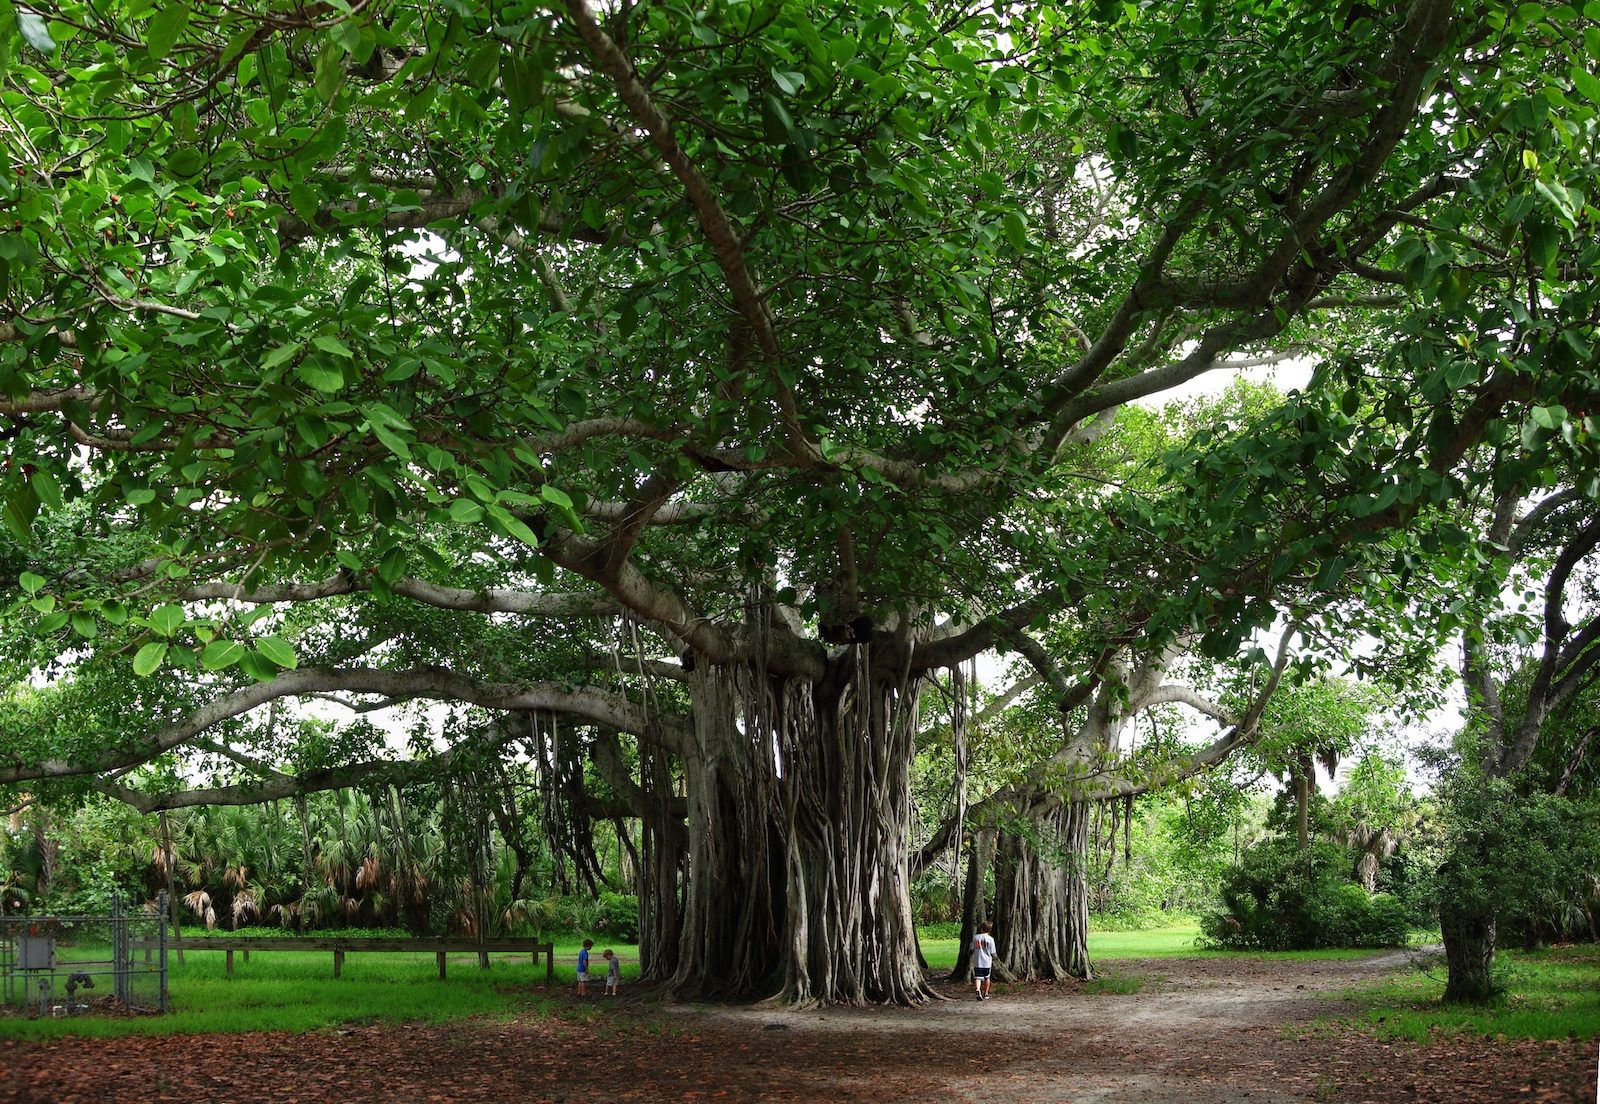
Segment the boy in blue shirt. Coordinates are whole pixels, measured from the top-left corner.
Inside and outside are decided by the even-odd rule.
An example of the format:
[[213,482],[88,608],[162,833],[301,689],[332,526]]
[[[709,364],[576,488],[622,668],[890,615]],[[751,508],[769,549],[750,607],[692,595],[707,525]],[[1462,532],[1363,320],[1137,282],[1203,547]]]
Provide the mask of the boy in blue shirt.
[[579,953],[577,967],[577,996],[587,996],[587,987],[590,952],[594,942],[590,939],[585,939],[582,944],[582,948]]

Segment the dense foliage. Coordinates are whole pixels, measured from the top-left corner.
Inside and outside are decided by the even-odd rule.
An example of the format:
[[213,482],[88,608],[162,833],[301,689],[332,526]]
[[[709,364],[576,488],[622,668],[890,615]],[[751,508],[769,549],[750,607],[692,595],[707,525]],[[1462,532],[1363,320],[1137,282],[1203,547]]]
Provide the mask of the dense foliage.
[[1221,910],[1202,917],[1202,935],[1215,946],[1237,949],[1298,950],[1325,947],[1393,947],[1406,945],[1410,930],[1410,915],[1405,903],[1388,894],[1372,894],[1351,880],[1350,856],[1343,848],[1319,840],[1302,850],[1292,839],[1277,838],[1261,842],[1244,853],[1242,862],[1224,875],[1220,886]]

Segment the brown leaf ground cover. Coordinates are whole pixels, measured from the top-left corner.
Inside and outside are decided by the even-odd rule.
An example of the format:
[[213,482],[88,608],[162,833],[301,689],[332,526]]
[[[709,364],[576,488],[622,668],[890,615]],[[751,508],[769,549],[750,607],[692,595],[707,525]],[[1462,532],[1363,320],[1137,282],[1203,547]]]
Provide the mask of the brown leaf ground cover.
[[820,1012],[662,1005],[637,992],[618,1004],[561,995],[554,1008],[530,997],[528,1012],[511,1022],[467,1021],[444,1026],[364,1027],[306,1034],[197,1035],[0,1044],[0,1101],[33,1104],[180,1102],[527,1104],[591,1101],[832,1101],[871,1104],[917,1101],[1193,1104],[1339,1102],[1494,1104],[1509,1101],[1595,1102],[1597,1057],[1594,1042],[1497,1042],[1464,1036],[1421,1044],[1307,1028],[1339,1008],[1337,993],[1376,975],[1371,961],[1269,962],[1231,959],[1154,961],[1122,971],[1141,980],[1138,992],[1119,994],[1073,984],[1015,987],[982,1004],[957,986],[945,990],[954,999],[920,1010],[825,1010]]

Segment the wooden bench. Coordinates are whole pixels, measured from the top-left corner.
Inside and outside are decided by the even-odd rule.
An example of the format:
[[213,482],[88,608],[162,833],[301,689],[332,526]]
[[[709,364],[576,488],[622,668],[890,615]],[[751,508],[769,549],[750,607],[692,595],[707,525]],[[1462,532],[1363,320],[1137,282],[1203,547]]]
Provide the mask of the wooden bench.
[[[226,953],[226,973],[233,974],[234,951],[242,951],[247,962],[251,951],[332,951],[334,978],[342,976],[344,957],[347,952],[435,953],[440,979],[446,978],[446,955],[452,953],[477,953],[481,969],[489,968],[489,953],[530,953],[535,966],[541,954],[545,957],[547,984],[554,984],[553,944],[518,938],[496,938],[476,939],[468,937],[414,938],[271,937],[222,937],[167,941],[168,950],[202,951],[207,949]],[[157,941],[143,940],[135,944],[148,952],[157,948]]]

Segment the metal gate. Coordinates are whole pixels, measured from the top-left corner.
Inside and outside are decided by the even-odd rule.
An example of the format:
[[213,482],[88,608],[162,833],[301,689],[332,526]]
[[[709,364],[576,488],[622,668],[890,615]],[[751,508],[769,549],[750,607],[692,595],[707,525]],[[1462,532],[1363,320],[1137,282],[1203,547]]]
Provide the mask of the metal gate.
[[168,954],[165,895],[151,906],[127,910],[119,896],[113,897],[110,915],[0,915],[0,1013],[47,1017],[167,1011],[168,1003]]

